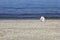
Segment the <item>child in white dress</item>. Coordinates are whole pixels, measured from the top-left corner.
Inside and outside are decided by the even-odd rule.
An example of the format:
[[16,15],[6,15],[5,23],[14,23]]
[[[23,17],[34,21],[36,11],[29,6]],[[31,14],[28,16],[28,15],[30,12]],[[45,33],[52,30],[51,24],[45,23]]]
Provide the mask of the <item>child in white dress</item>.
[[43,16],[41,16],[40,19],[40,21],[44,22],[45,21],[45,17]]

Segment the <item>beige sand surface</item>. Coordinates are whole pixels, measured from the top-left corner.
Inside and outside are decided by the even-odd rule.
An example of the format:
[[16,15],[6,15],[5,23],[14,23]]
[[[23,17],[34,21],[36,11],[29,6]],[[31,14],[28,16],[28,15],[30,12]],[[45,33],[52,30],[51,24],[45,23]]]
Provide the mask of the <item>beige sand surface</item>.
[[40,22],[40,20],[30,20],[32,19],[24,20],[17,19],[13,20],[0,20],[0,40],[60,40],[60,19],[57,20],[55,19],[46,20],[46,22]]

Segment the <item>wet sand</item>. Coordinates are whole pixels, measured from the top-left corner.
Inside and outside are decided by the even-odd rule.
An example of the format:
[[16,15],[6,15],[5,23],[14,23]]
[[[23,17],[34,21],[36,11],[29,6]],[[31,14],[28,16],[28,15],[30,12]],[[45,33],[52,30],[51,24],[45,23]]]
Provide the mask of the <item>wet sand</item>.
[[31,19],[27,19],[23,20],[24,19],[20,20],[22,19],[9,20],[2,20],[1,18],[0,23],[0,40],[60,40],[60,19],[47,19],[46,22],[40,22],[40,20],[36,20],[32,19],[31,21]]

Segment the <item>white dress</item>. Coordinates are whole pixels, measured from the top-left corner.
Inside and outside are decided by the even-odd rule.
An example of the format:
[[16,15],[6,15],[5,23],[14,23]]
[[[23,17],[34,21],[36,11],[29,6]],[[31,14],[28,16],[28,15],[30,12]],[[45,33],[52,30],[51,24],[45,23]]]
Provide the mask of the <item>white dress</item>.
[[44,22],[45,21],[45,17],[43,16],[41,16],[40,21]]

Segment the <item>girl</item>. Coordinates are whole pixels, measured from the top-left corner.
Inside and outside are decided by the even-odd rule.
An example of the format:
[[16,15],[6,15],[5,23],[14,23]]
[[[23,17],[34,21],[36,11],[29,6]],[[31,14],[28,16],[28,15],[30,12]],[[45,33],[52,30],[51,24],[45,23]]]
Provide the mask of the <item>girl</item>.
[[41,16],[40,19],[40,21],[44,22],[45,21],[45,17],[43,16]]

